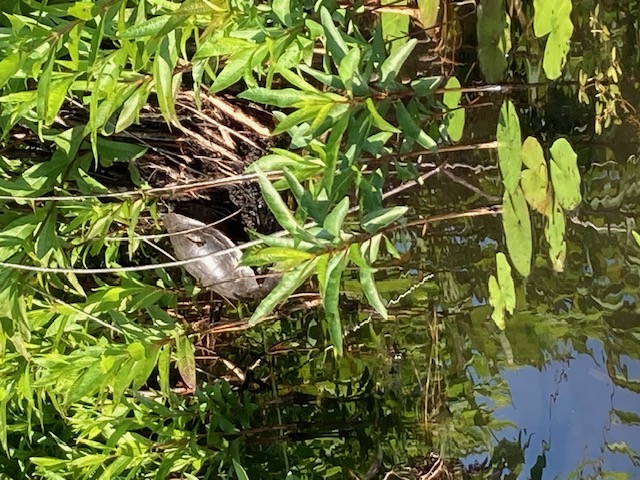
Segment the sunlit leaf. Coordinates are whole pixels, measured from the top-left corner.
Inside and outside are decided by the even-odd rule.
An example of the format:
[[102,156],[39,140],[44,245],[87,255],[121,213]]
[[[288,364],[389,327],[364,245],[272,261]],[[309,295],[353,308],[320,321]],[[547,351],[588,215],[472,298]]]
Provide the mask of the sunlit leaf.
[[184,334],[176,335],[176,347],[177,367],[183,381],[190,391],[194,391],[196,388],[196,368],[194,352],[195,350],[191,340]]
[[279,224],[284,228],[293,234],[295,234],[300,228],[292,213],[288,208],[277,190],[273,186],[264,173],[259,169],[255,169],[258,175],[260,187],[265,201],[274,215]]
[[386,58],[380,67],[381,85],[388,85],[395,80],[401,68],[417,44],[417,39],[410,39]]
[[511,268],[505,255],[500,251],[496,256],[497,278],[491,275],[489,281],[489,302],[493,309],[492,318],[498,327],[503,331],[505,327],[505,312],[511,314],[515,311],[516,301],[515,288],[511,272]]
[[340,233],[344,220],[348,212],[349,206],[349,197],[344,197],[326,217],[323,223],[323,228],[334,237],[338,237]]
[[569,211],[574,209],[579,205],[582,200],[580,189],[580,173],[577,164],[577,155],[567,140],[562,137],[554,142],[550,149],[552,157],[550,166],[551,180],[553,185],[555,198],[562,208]]
[[518,187],[512,195],[505,191],[503,202],[503,210],[502,217],[508,252],[512,262],[518,272],[525,277],[529,275],[531,267],[532,249],[531,223],[529,209],[522,190]]
[[408,207],[402,206],[395,206],[397,207],[387,208],[372,212],[364,216],[362,220],[362,226],[364,230],[370,233],[374,233],[402,217],[408,210]]
[[331,342],[334,347],[335,356],[339,357],[343,355],[343,335],[339,307],[339,297],[342,274],[347,262],[346,252],[344,251],[330,258],[327,266],[326,281],[323,294],[323,301]]
[[549,34],[545,48],[543,63],[543,67],[548,78],[553,80],[561,76],[563,67],[566,62],[570,46],[570,40],[573,33],[574,26],[571,20],[572,0],[534,0],[534,32],[537,37],[542,37]]
[[517,112],[512,102],[508,100],[502,104],[500,112],[496,135],[498,144],[498,159],[503,182],[508,193],[514,193],[518,187],[520,178],[521,168],[521,135],[520,124]]
[[533,137],[529,137],[522,143],[521,154],[521,160],[528,168],[522,171],[520,182],[524,195],[529,205],[541,213],[545,213],[551,199],[551,196],[548,188],[549,182],[547,165],[542,148],[537,140]]
[[549,255],[554,271],[563,272],[566,257],[567,247],[565,239],[565,215],[560,205],[556,201],[548,211],[545,226],[545,237],[549,246]]
[[461,85],[458,79],[455,76],[450,78],[445,87],[443,102],[447,108],[450,111],[447,116],[447,133],[450,139],[455,142],[459,141],[462,137],[465,123],[465,109],[460,106],[460,102],[462,97],[462,92],[459,90]]

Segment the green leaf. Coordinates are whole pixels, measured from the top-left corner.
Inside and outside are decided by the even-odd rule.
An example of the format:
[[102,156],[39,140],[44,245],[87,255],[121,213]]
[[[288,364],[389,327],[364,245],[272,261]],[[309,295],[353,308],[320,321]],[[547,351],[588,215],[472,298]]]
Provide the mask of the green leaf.
[[344,84],[347,91],[352,91],[352,86],[354,78],[358,70],[361,54],[360,49],[356,46],[350,50],[348,54],[341,61],[338,68],[338,73],[340,78]]
[[197,385],[196,380],[196,370],[195,357],[194,355],[195,349],[190,339],[184,334],[176,334],[175,338],[176,342],[176,347],[177,367],[183,381],[189,390],[195,391]]
[[325,103],[331,101],[323,95],[319,93],[312,93],[290,88],[286,88],[275,90],[260,87],[256,87],[244,91],[238,95],[239,98],[249,100],[255,102],[274,106],[280,108],[284,108],[291,107],[298,104],[303,107],[306,102],[318,102]]
[[513,194],[505,192],[503,203],[503,210],[502,217],[508,252],[513,264],[518,272],[525,277],[529,275],[531,269],[532,247],[531,222],[528,206],[521,189],[518,187]]
[[294,127],[304,122],[309,122],[317,116],[322,107],[321,105],[315,104],[314,105],[302,108],[286,116],[283,120],[278,123],[277,127],[273,130],[273,135],[278,135],[289,130]]
[[92,11],[95,6],[94,2],[84,1],[79,1],[67,8],[67,13],[70,15],[81,20],[86,21],[92,20],[95,16]]
[[394,82],[402,66],[409,56],[417,43],[417,39],[411,39],[405,43],[391,54],[388,58],[386,58],[380,67],[380,74],[381,78],[380,80],[383,85],[387,86]]
[[542,37],[549,34],[545,48],[543,63],[543,67],[548,78],[552,80],[560,77],[570,48],[570,40],[573,33],[574,26],[571,20],[572,0],[534,0],[534,32],[537,37]]
[[143,22],[135,24],[128,28],[123,32],[119,34],[119,38],[124,39],[140,39],[140,37],[155,35],[161,32],[168,22],[172,20],[171,15],[164,15],[155,17]]
[[331,257],[328,262],[326,276],[326,283],[323,292],[323,303],[327,320],[327,324],[331,341],[334,347],[335,356],[340,358],[343,354],[343,335],[339,307],[339,297],[342,274],[347,263],[346,251],[343,251],[338,254]]
[[233,464],[236,475],[238,479],[239,480],[249,480],[247,473],[240,463],[239,465],[239,463],[234,459],[233,460]]
[[529,137],[522,143],[521,154],[521,160],[528,168],[521,172],[520,182],[525,198],[531,207],[535,209],[541,213],[545,213],[551,200],[551,196],[548,189],[549,182],[547,165],[542,148],[537,139],[533,137]]
[[481,0],[477,10],[477,22],[478,56],[480,68],[488,83],[498,83],[503,79],[508,66],[507,55],[511,49],[511,20],[505,11],[505,0]]
[[217,76],[211,88],[212,93],[216,93],[221,91],[236,83],[241,79],[247,66],[251,63],[252,58],[257,51],[257,47],[247,48],[238,52],[230,57],[222,71]]
[[382,301],[375,283],[374,274],[375,270],[367,263],[362,254],[360,245],[354,244],[349,247],[349,258],[359,267],[359,273],[360,285],[365,296],[370,305],[386,320],[388,316],[386,307]]
[[349,111],[341,116],[334,125],[327,141],[326,150],[326,156],[323,183],[328,193],[331,194],[334,180],[336,175],[336,171],[338,164],[339,153],[343,135],[347,128],[351,115]]
[[159,106],[165,121],[170,124],[177,120],[173,90],[173,72],[177,62],[177,56],[175,52],[175,43],[173,34],[162,38],[155,56],[153,68],[153,78]]
[[294,217],[292,212],[288,208],[279,193],[273,186],[264,173],[258,168],[256,168],[259,184],[265,201],[274,215],[279,224],[293,235],[299,231],[300,227]]
[[554,271],[559,272],[563,272],[566,257],[567,247],[565,239],[565,215],[560,205],[556,201],[549,210],[546,220],[545,227],[545,237],[549,246],[549,254]]
[[67,392],[65,403],[68,406],[72,404],[86,396],[89,396],[99,390],[106,376],[101,367],[100,361],[97,358],[94,363],[85,370],[78,378]]
[[372,212],[364,216],[362,220],[362,226],[364,230],[370,233],[374,233],[395,221],[404,215],[408,211],[408,207],[404,206],[395,206],[397,207],[387,208]]
[[568,211],[575,209],[581,203],[582,199],[580,189],[580,173],[577,164],[577,155],[567,140],[561,137],[555,141],[550,149],[552,157],[550,168],[551,174],[551,180],[553,185],[555,198],[562,208]]
[[505,330],[505,311],[511,314],[514,312],[516,304],[516,297],[514,284],[511,272],[511,268],[505,256],[501,251],[496,254],[497,279],[492,274],[489,280],[489,293],[490,295],[489,302],[493,309],[492,318],[500,330]]
[[499,121],[496,134],[498,145],[497,149],[499,164],[503,182],[508,193],[513,194],[517,189],[519,184],[521,169],[521,133],[519,120],[517,112],[511,101],[507,100],[503,104],[500,111]]
[[407,110],[403,103],[400,101],[395,104],[397,117],[399,125],[405,135],[412,139],[425,148],[432,151],[437,151],[437,143],[423,131],[415,121]]
[[139,119],[139,113],[145,104],[149,95],[149,85],[145,83],[137,88],[125,101],[117,121],[115,129],[115,133],[121,132],[134,123],[137,123]]
[[345,196],[338,204],[326,217],[323,223],[323,228],[335,238],[339,238],[340,232],[345,218],[348,212],[349,206],[349,197]]
[[380,115],[375,106],[375,105],[370,97],[365,100],[365,104],[369,113],[369,118],[372,124],[381,130],[386,132],[397,133],[401,133],[401,130],[395,127],[388,122]]
[[277,286],[263,299],[250,318],[248,323],[250,327],[255,326],[263,321],[266,316],[269,315],[278,304],[286,300],[314,271],[319,257],[315,258],[304,262],[295,267],[291,272],[285,273]]
[[[392,10],[390,11],[384,11],[380,13],[380,23],[381,37],[385,44],[389,46],[389,52],[392,54],[404,45],[409,34],[410,20],[409,16],[401,13],[397,13]],[[381,0],[380,4],[383,6],[387,5],[399,7],[406,6],[408,0]]]
[[462,92],[459,90],[461,85],[458,79],[455,76],[450,78],[445,87],[443,102],[449,111],[447,118],[447,133],[450,139],[455,142],[459,141],[462,137],[465,123],[465,117],[466,113],[465,109],[460,107],[460,103],[462,96]]
[[326,38],[326,46],[333,58],[336,65],[340,65],[343,59],[347,54],[349,49],[340,32],[336,27],[332,20],[331,13],[323,5],[320,9],[321,22],[325,32]]
[[0,89],[19,71],[21,67],[23,62],[23,58],[21,54],[16,52],[10,54],[0,61]]
[[635,240],[638,245],[639,247],[640,245],[640,235],[637,231],[633,231],[632,233]]
[[436,25],[438,17],[438,13],[440,8],[440,0],[418,0],[417,2],[420,14],[420,22],[423,28],[428,30],[432,28]]
[[276,264],[287,263],[291,268],[304,261],[312,259],[313,255],[310,253],[296,248],[280,247],[269,247],[261,249],[257,252],[247,255],[243,259],[241,264],[245,265],[262,266]]

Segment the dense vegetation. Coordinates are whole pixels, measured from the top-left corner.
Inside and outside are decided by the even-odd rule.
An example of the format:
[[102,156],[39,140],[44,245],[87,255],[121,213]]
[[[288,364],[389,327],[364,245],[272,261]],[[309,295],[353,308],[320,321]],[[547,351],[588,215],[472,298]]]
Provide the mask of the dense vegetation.
[[[511,352],[505,330],[513,319],[513,335],[525,335],[534,314],[570,320],[574,313],[537,309],[526,288],[529,277],[575,285],[576,248],[566,233],[567,217],[583,201],[578,155],[567,138],[588,119],[585,135],[600,135],[634,111],[623,95],[623,81],[640,64],[639,2],[485,0],[469,2],[419,0],[417,5],[276,0],[263,4],[240,0],[109,0],[69,2],[0,0],[0,129],[2,133],[0,221],[0,478],[248,478],[341,478],[353,471],[367,478],[424,454],[416,443],[436,444],[436,426],[417,437],[406,425],[435,424],[450,433],[445,443],[460,456],[476,453],[500,424],[474,397],[478,392],[504,404],[507,395],[488,359],[468,352],[501,349],[508,364],[536,356],[531,352]],[[221,186],[256,182],[278,228],[250,225],[244,263],[282,274],[279,284],[259,304],[205,305],[207,297],[167,254],[161,215],[187,199],[213,203]],[[438,316],[466,296],[456,273],[461,257],[480,272],[473,294],[483,299],[464,338],[452,327],[455,348],[445,355]],[[455,233],[437,247],[414,232],[470,217],[488,221],[499,214],[499,233]],[[416,347],[411,360],[429,372],[423,391],[403,397],[398,361],[391,347],[402,338]],[[547,130],[520,124],[527,108],[545,103],[573,104],[575,124]],[[394,278],[389,272],[410,249],[420,252],[419,275]],[[487,381],[444,379],[448,368],[468,363]],[[491,238],[491,250],[453,255],[461,237],[473,248]],[[487,169],[470,183],[459,175],[460,170],[498,165],[499,176]],[[456,398],[448,423],[434,414],[444,398]],[[474,193],[473,202],[453,201],[457,184]],[[500,454],[521,445],[503,445],[488,467],[502,466]],[[374,328],[373,318],[395,319],[394,327]],[[214,122],[219,133],[207,137],[204,125]],[[561,323],[549,337],[567,332]],[[491,334],[500,338],[500,346],[485,339]],[[480,129],[465,125],[480,118]],[[170,136],[172,147],[156,139]]]

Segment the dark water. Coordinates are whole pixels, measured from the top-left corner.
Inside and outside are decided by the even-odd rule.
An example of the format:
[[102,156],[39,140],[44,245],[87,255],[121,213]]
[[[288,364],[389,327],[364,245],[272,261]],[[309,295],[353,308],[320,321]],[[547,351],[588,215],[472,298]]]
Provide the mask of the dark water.
[[[579,156],[584,202],[567,217],[567,259],[564,273],[553,272],[544,239],[542,216],[533,214],[534,256],[532,274],[525,279],[515,275],[518,306],[501,333],[490,319],[487,285],[497,250],[506,251],[499,215],[452,219],[399,232],[392,238],[403,258],[384,261],[377,275],[379,289],[390,304],[390,320],[383,320],[358,307],[359,286],[356,273],[346,283],[343,304],[347,355],[338,362],[322,346],[325,337],[313,312],[279,324],[261,340],[269,352],[268,362],[255,370],[257,376],[270,376],[272,388],[259,408],[259,415],[268,428],[248,439],[248,466],[255,478],[281,478],[284,471],[303,478],[523,478],[527,479],[640,478],[640,247],[631,236],[640,215],[640,143],[633,127],[626,124],[595,138],[586,133],[558,132],[570,138]],[[414,215],[424,217],[468,210],[500,203],[501,186],[493,153],[484,151],[449,158],[451,176],[439,175],[397,201],[412,205]]]

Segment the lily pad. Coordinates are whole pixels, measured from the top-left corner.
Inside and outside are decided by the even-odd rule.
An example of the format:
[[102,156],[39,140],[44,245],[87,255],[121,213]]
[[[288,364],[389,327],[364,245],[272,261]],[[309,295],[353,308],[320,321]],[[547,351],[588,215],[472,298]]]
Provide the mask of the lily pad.
[[577,155],[567,140],[562,138],[555,141],[550,150],[552,157],[550,168],[551,174],[551,179],[554,190],[555,198],[562,208],[568,211],[575,209],[580,203],[582,199],[580,189],[580,174],[577,164]]
[[519,186],[513,194],[505,193],[503,200],[503,207],[502,218],[508,252],[512,262],[518,272],[525,277],[529,275],[531,267],[532,249],[531,223],[530,218],[529,209],[522,191]]
[[570,17],[572,9],[572,0],[534,0],[534,32],[537,37],[542,37],[549,34],[545,48],[543,63],[543,67],[548,78],[552,80],[560,77],[570,48],[570,41],[574,27]]
[[504,0],[482,0],[477,10],[477,22],[478,56],[481,71],[488,83],[498,83],[503,79],[508,66],[507,55],[511,48],[511,27],[510,18],[507,14]]
[[545,225],[545,237],[549,246],[549,254],[554,271],[561,273],[564,269],[567,247],[565,239],[565,216],[563,211],[558,203],[554,203],[547,216],[547,221]]
[[521,160],[528,168],[521,172],[521,177],[520,182],[525,198],[529,204],[533,208],[541,213],[545,213],[549,205],[551,198],[548,188],[549,184],[547,164],[544,155],[543,150],[538,140],[533,137],[528,137],[522,145],[521,150]]
[[455,77],[451,77],[446,85],[443,102],[450,111],[447,115],[448,122],[447,129],[447,133],[450,139],[455,142],[459,141],[461,138],[463,133],[465,122],[465,109],[460,107],[460,101],[462,97],[462,92],[459,90],[461,86],[459,80]]
[[492,318],[498,327],[503,331],[505,327],[505,312],[511,314],[515,311],[516,301],[515,289],[510,267],[505,255],[501,252],[496,254],[497,278],[491,274],[489,281],[489,304],[493,307]]
[[497,149],[498,153],[499,165],[503,182],[508,193],[514,193],[518,187],[520,178],[521,168],[521,133],[519,119],[515,107],[511,101],[507,100],[503,104],[501,108],[496,134],[498,145]]

